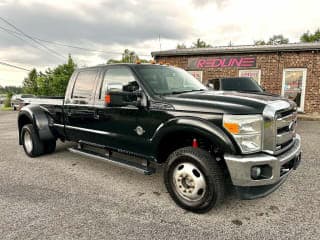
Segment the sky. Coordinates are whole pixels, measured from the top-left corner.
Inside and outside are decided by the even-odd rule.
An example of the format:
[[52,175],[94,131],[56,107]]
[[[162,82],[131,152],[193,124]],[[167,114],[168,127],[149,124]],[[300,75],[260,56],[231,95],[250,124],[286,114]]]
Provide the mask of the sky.
[[[270,0],[266,1],[256,0],[93,0],[0,0],[0,17],[11,24],[0,19],[0,61],[29,69],[35,68],[43,71],[48,67],[52,68],[67,61],[68,54],[72,55],[78,66],[91,66],[106,63],[109,58],[120,59],[124,49],[134,50],[142,58],[151,59],[151,51],[173,49],[178,44],[185,43],[188,47],[199,38],[214,46],[227,46],[230,42],[234,45],[250,45],[256,40],[267,39],[276,34],[282,34],[292,42],[298,42],[301,34],[308,30],[312,32],[320,27],[320,2],[316,0]],[[27,71],[0,65],[0,86],[12,85],[21,86],[23,79],[28,75]],[[12,25],[23,31],[26,35],[32,37],[36,42],[21,34],[16,34],[17,30]],[[61,44],[84,48],[88,50],[63,46]]]

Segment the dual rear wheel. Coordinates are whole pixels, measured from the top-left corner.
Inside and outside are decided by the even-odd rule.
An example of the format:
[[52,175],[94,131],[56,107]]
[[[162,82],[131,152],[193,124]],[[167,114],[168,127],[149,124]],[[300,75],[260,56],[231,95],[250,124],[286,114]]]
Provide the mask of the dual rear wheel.
[[36,157],[44,154],[48,154],[54,152],[56,148],[56,140],[45,141],[41,141],[32,124],[27,124],[22,127],[21,132],[21,138],[23,147],[26,154],[31,157]]

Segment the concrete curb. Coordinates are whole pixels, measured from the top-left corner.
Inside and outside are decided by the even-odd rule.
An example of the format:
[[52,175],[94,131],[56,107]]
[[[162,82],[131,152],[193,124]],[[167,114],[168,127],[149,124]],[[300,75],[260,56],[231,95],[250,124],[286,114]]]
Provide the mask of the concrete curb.
[[314,115],[302,114],[298,114],[298,120],[307,121],[320,121],[320,115]]

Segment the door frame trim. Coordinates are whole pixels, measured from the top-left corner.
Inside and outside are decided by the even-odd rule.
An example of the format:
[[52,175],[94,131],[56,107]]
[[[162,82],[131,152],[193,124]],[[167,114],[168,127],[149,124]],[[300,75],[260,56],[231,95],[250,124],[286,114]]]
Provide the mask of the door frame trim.
[[97,130],[85,128],[72,126],[70,125],[65,125],[65,128],[75,130],[84,131],[93,133],[98,134],[110,136],[115,136],[117,135],[106,131]]

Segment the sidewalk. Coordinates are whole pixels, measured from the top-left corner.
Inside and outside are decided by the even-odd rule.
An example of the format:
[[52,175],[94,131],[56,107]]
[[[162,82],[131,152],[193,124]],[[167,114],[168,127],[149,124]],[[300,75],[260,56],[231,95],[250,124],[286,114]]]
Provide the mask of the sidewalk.
[[304,114],[300,113],[299,115],[298,113],[298,120],[309,121],[320,121],[320,114]]

